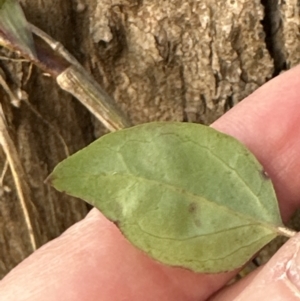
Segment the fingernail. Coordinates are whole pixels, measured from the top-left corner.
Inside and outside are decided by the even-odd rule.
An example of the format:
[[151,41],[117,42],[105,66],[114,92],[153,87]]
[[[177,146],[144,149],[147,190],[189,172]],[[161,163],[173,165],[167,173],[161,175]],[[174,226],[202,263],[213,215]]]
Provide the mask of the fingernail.
[[296,286],[299,291],[300,289],[300,245],[298,244],[297,243],[297,248],[295,253],[292,258],[287,264],[287,269],[286,274],[288,279]]

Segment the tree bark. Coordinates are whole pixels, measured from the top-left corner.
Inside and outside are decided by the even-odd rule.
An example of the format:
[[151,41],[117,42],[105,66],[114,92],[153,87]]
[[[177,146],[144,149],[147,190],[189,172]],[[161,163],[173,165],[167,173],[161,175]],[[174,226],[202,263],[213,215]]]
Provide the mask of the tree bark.
[[[277,1],[267,0],[190,0],[186,1],[176,0],[161,1],[157,0],[110,0],[36,1],[22,0],[21,4],[28,20],[62,43],[84,66],[116,101],[121,109],[126,113],[134,124],[162,120],[185,121],[209,124],[268,80],[299,62],[299,10],[296,0]],[[0,96],[10,135],[27,178],[30,191],[34,223],[38,225],[35,235],[38,247],[61,234],[65,229],[85,216],[89,209],[83,201],[58,193],[43,182],[56,164],[67,156],[66,152],[73,153],[108,131],[75,99],[60,89],[52,78],[46,76],[42,71],[26,62],[1,59],[0,65],[9,87],[22,99],[18,108],[13,106],[4,90],[0,89]],[[24,211],[20,203],[10,169],[4,175],[0,193],[0,278],[33,251]],[[16,54],[2,48],[1,56],[16,58]],[[0,152],[0,171],[5,167],[6,155]]]

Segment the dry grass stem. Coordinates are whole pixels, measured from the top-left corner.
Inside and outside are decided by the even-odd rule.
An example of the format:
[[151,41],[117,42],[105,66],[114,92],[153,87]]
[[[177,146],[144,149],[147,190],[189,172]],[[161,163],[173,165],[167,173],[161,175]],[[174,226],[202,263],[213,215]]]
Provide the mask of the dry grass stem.
[[58,42],[41,30],[32,24],[28,24],[34,34],[35,34],[45,41],[53,50],[57,52],[72,65],[56,77],[56,79],[59,86],[77,98],[97,119],[103,123],[105,127],[111,131],[113,131],[131,126],[131,124],[127,117],[118,109],[113,98],[106,93],[101,87],[86,71],[83,67],[64,47],[60,42]]
[[78,70],[75,66],[71,66],[68,68],[57,77],[57,82],[61,88],[67,91],[77,98],[98,120],[102,122],[105,127],[111,131],[115,131],[123,128],[130,127],[131,125],[130,121],[126,118],[122,112],[118,110],[114,104],[114,102],[111,98],[89,74],[83,70]]
[[8,166],[8,160],[6,159],[4,164],[2,172],[0,178],[0,187],[3,187],[3,184],[6,172],[7,172]]
[[75,66],[79,69],[84,69],[74,56],[70,53],[68,51],[62,44],[54,39],[46,33],[34,25],[28,22],[29,28],[35,35],[39,37],[51,47],[54,51],[58,53],[67,61],[71,64]]
[[10,99],[12,104],[17,107],[19,107],[20,101],[17,96],[13,93],[7,84],[4,78],[1,73],[0,71],[0,84],[4,90],[8,95]]
[[33,205],[31,202],[31,193],[28,185],[26,179],[26,175],[24,171],[20,160],[15,146],[8,132],[5,118],[1,105],[0,108],[0,142],[6,155],[9,166],[11,170],[14,181],[16,187],[16,191],[20,202],[26,225],[28,230],[29,240],[33,251],[37,249],[37,244],[34,226],[32,222],[33,212],[32,213]]

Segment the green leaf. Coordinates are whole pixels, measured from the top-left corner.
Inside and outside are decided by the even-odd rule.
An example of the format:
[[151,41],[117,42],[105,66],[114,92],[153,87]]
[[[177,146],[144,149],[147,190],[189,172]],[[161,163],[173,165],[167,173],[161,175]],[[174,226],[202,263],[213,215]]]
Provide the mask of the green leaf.
[[25,16],[21,7],[17,0],[0,0],[0,36],[4,35],[6,39],[10,41],[11,45],[22,52],[22,55],[26,54],[31,58],[35,58],[36,54],[33,40],[31,31],[29,30],[27,22]]
[[135,245],[160,262],[173,266],[181,266],[198,272],[213,273],[229,271],[242,266],[258,251],[266,244],[278,235],[279,229],[282,225],[277,202],[271,181],[264,172],[263,168],[253,155],[238,141],[209,127],[194,124],[193,123],[153,123],[145,124],[106,135],[61,163],[56,167],[50,178],[55,188],[85,200],[99,209],[107,218],[116,223],[124,235]]

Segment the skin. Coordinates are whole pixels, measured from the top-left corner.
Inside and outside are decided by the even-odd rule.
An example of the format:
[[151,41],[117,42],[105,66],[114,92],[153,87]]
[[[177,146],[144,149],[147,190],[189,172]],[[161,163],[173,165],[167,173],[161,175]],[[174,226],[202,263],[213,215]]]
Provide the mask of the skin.
[[[92,301],[96,300],[107,301],[118,300],[122,301],[159,300],[200,301],[204,300],[217,301],[278,300],[285,301],[300,300],[300,235],[296,235],[285,244],[268,263],[234,285],[225,288],[223,287],[238,271],[213,275],[197,274],[187,270],[165,266],[153,260],[126,241],[114,224],[110,222],[98,211],[94,209],[84,220],[71,227],[61,236],[42,247],[11,271],[0,283],[0,298],[5,301],[16,300],[44,300]],[[300,204],[300,67],[296,67],[269,82],[232,109],[211,126],[239,139],[256,155],[273,181],[278,198],[283,219],[287,221]]]

